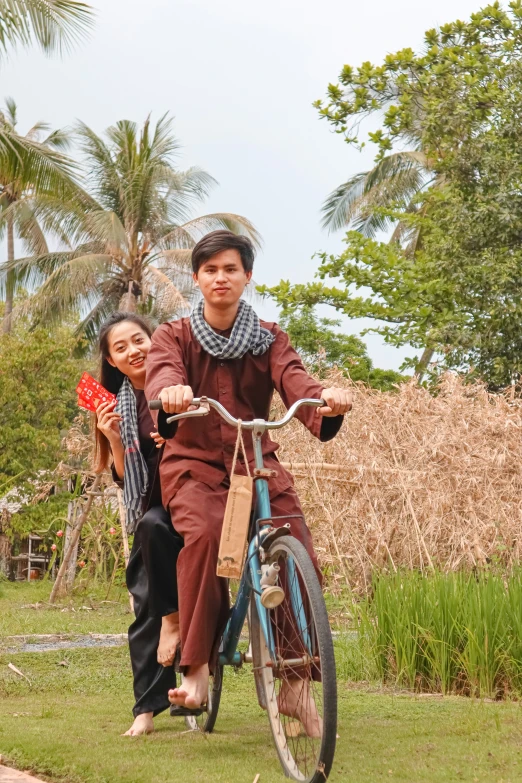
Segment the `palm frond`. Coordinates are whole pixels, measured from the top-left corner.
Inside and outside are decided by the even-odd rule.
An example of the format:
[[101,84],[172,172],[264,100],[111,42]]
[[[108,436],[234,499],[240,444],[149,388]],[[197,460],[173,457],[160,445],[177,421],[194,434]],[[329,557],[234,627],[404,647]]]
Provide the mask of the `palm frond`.
[[411,201],[412,197],[424,187],[429,177],[426,158],[421,151],[413,150],[400,152],[388,155],[369,171],[359,173],[338,187],[329,195],[322,208],[323,218],[322,226],[332,231],[346,226],[353,222],[355,228],[369,236],[374,236],[377,231],[385,229],[391,220],[374,212],[379,208],[403,205]]
[[92,257],[96,256],[103,260],[107,268],[110,269],[113,262],[112,256],[96,253],[97,246],[93,243],[89,245],[83,245],[72,251],[53,252],[37,257],[31,256],[15,259],[12,263],[6,262],[0,266],[0,297],[6,293],[3,284],[3,278],[11,272],[14,272],[19,283],[32,291],[40,288],[52,278],[56,279],[62,268],[71,269],[70,262],[87,257]]
[[187,297],[183,292],[182,287],[184,282],[186,287],[186,279],[180,278],[177,285],[170,277],[161,270],[153,266],[149,266],[146,271],[146,281],[151,284],[154,290],[154,298],[159,312],[168,317],[175,313],[186,312],[190,311],[190,303]]
[[239,215],[231,213],[215,213],[195,218],[180,226],[166,227],[165,232],[158,244],[164,249],[185,248],[192,248],[206,233],[219,229],[227,229],[235,233],[249,236],[257,247],[261,247],[261,236],[253,224],[247,219]]
[[71,259],[56,269],[45,281],[35,294],[23,304],[20,312],[25,315],[29,313],[35,322],[57,322],[70,312],[79,312],[95,305],[100,297],[100,284],[106,276],[108,262],[105,256],[90,255]]
[[56,129],[49,134],[42,142],[45,146],[49,146],[55,149],[64,151],[70,149],[72,141],[71,132],[66,129]]
[[98,209],[87,213],[83,222],[84,229],[94,241],[102,242],[106,248],[106,252],[114,256],[120,257],[129,251],[125,229],[116,213],[108,210]]
[[5,112],[3,112],[5,119],[14,131],[15,127],[16,129],[18,115],[17,106],[15,99],[9,96],[5,98]]
[[41,121],[37,121],[29,130],[25,135],[25,138],[32,140],[39,141],[42,133],[48,131],[52,128],[48,123]]
[[148,258],[149,264],[158,266],[159,268],[190,269],[191,265],[192,250],[190,249],[174,248],[176,249],[165,250],[161,250]]
[[103,296],[88,310],[87,314],[83,316],[75,331],[75,335],[85,337],[87,344],[92,346],[97,340],[101,325],[112,313],[118,309],[118,293],[115,291],[105,291]]
[[77,182],[78,168],[74,161],[58,151],[44,145],[39,142],[20,136],[6,125],[0,123],[0,169],[3,181],[17,183],[17,188],[20,192],[29,186],[34,192],[49,193],[66,200],[81,190]]
[[45,255],[49,252],[45,236],[37,220],[30,201],[23,200],[16,203],[15,223],[18,235],[22,241],[26,251],[35,256]]
[[77,0],[0,0],[0,53],[6,54],[10,46],[26,46],[35,41],[46,53],[61,52],[69,49],[91,30],[94,20],[94,12],[92,6]]

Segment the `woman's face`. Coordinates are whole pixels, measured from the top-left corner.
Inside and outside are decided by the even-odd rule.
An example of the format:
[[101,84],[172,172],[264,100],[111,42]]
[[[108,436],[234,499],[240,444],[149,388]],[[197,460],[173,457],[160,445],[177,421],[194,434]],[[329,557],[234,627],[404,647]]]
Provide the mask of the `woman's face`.
[[138,324],[131,321],[123,321],[112,328],[108,337],[109,356],[107,358],[110,364],[118,369],[128,377],[134,387],[143,389],[145,384],[146,358],[151,346],[151,339]]

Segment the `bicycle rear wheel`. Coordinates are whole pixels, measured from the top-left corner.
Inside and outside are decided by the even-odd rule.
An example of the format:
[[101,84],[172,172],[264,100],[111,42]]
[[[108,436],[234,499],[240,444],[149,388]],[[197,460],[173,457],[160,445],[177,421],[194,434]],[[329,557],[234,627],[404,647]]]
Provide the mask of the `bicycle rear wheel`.
[[326,607],[319,582],[310,558],[303,545],[293,537],[286,536],[275,540],[268,552],[268,561],[280,565],[280,584],[286,595],[281,605],[275,609],[265,610],[266,627],[273,640],[276,660],[271,660],[269,649],[254,597],[251,604],[251,634],[253,662],[260,705],[267,710],[275,746],[285,774],[294,780],[304,783],[324,783],[331,769],[335,752],[337,723],[337,690],[334,651]]

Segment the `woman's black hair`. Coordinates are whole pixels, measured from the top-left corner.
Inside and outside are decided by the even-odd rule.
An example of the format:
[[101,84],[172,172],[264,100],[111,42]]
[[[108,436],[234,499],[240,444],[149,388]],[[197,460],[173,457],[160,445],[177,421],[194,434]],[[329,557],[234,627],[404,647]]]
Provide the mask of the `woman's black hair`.
[[[146,319],[134,313],[118,311],[111,314],[101,327],[98,339],[98,346],[100,358],[99,381],[104,388],[116,395],[121,388],[125,375],[107,360],[110,355],[109,346],[109,337],[112,330],[116,325],[128,321],[134,323],[150,337],[152,337],[152,328]],[[95,472],[101,472],[107,468],[110,454],[110,446],[106,437],[95,426]]]

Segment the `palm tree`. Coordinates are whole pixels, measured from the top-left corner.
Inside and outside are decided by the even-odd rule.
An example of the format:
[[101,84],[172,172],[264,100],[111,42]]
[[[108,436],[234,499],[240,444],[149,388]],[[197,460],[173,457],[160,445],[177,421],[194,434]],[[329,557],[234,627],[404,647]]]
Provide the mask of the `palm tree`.
[[76,0],[0,0],[0,55],[5,55],[10,47],[25,46],[35,42],[47,53],[69,49],[78,39],[87,34],[93,23],[93,10],[90,5]]
[[[422,247],[421,229],[405,221],[397,220],[385,212],[391,209],[414,215],[420,208],[416,198],[425,188],[442,186],[442,177],[431,170],[430,162],[422,151],[420,143],[413,137],[414,149],[389,154],[382,159],[370,170],[359,173],[338,187],[329,194],[322,207],[323,227],[334,231],[352,224],[354,229],[369,237],[375,237],[377,232],[387,230],[392,224],[396,224],[389,243],[400,243],[406,255],[413,256]],[[426,346],[416,368],[417,377],[421,379],[435,351],[430,346]]]
[[[16,275],[13,266],[15,259],[15,234],[21,239],[25,248],[31,253],[40,255],[48,252],[46,239],[37,215],[48,199],[63,199],[68,201],[81,196],[81,190],[74,180],[75,167],[72,161],[61,152],[68,147],[69,138],[63,130],[50,133],[47,123],[37,122],[24,137],[17,132],[17,106],[12,98],[7,98],[5,107],[0,113],[0,131],[10,142],[3,156],[0,150],[0,237],[7,236],[7,261],[10,271],[0,274],[0,289],[5,296],[3,332],[9,331],[16,283]],[[41,133],[49,134],[40,142]]]
[[[61,52],[69,49],[82,37],[88,33],[93,23],[93,8],[88,4],[74,0],[0,0],[0,58],[8,53],[9,48],[37,43],[45,53]],[[25,138],[16,134],[8,106],[7,117],[3,116],[0,125],[0,170],[3,182],[10,178],[22,185],[24,191],[31,187],[37,190],[52,189],[69,164],[62,156],[50,153],[48,144],[43,147],[37,143],[37,128]],[[11,242],[9,248],[11,252],[14,246]]]
[[[415,199],[419,193],[436,182],[436,178],[430,170],[429,162],[420,148],[388,154],[370,170],[362,172],[356,175],[330,193],[322,207],[323,218],[322,227],[334,231],[352,224],[354,229],[369,237],[375,237],[377,232],[386,230],[394,220],[380,211],[392,208],[412,213],[417,209]],[[406,226],[399,222],[400,229],[392,234],[390,242],[402,240]],[[415,244],[406,251],[415,252]]]
[[77,131],[84,157],[90,203],[66,204],[48,199],[40,213],[45,229],[61,235],[70,244],[66,249],[20,259],[8,266],[30,290],[39,290],[13,314],[30,313],[34,320],[64,319],[75,313],[82,314],[78,333],[93,339],[101,322],[113,310],[122,308],[146,312],[159,322],[172,316],[188,305],[184,290],[188,288],[191,250],[199,238],[209,231],[222,228],[249,235],[259,244],[259,237],[253,225],[244,217],[226,212],[191,218],[193,206],[207,195],[215,180],[198,167],[179,172],[174,166],[174,156],[179,146],[173,134],[171,121],[165,114],[153,128],[148,117],[140,131],[136,123],[124,120],[107,129],[103,139],[85,124],[80,124]]

